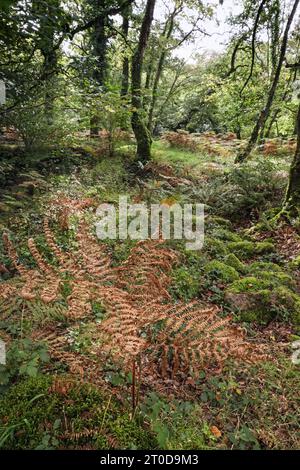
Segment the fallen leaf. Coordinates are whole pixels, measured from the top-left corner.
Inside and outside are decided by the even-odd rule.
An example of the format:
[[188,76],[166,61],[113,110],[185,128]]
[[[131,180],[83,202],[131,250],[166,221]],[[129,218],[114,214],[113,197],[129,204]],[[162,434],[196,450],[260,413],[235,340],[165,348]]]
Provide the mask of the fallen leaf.
[[213,435],[218,438],[220,438],[222,434],[220,430],[219,431],[218,427],[214,426],[211,426],[210,430]]

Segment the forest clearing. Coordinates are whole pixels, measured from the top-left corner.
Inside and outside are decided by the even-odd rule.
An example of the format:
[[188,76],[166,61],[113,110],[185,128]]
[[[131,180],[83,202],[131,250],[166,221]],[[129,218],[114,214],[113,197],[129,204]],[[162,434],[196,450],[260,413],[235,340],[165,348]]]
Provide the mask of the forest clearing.
[[[299,22],[299,0],[232,1],[216,2],[185,1],[75,0],[28,1],[4,0],[0,8],[0,380],[0,450],[206,450],[296,450],[300,448],[300,187]],[[204,218],[191,213],[190,230],[176,237],[174,212],[165,231],[163,225],[145,236],[127,236],[131,226],[140,235],[144,213],[148,222],[151,207],[157,207],[167,214],[181,208],[180,221],[189,224],[184,209],[200,205]],[[211,51],[212,22],[217,19],[224,29],[221,49]],[[100,238],[97,222],[105,211],[113,215],[120,232],[108,222],[108,236]],[[204,239],[200,249],[189,249],[188,235],[199,229]],[[120,198],[127,197],[126,215],[128,222],[121,235],[122,213]],[[194,46],[197,52],[190,60],[185,57]],[[196,48],[207,38],[203,53]]]

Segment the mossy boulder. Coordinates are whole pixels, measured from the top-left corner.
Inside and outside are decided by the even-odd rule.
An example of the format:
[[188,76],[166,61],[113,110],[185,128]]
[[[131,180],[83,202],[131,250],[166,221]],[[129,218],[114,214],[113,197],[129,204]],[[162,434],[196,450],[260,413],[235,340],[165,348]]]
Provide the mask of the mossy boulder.
[[220,226],[229,229],[233,226],[232,225],[231,221],[222,217],[209,215],[205,220],[205,223],[207,227],[215,227]]
[[212,231],[212,236],[217,239],[225,241],[234,242],[238,242],[242,241],[242,239],[238,234],[227,229],[220,227],[222,228],[217,228]]
[[250,241],[241,241],[237,242],[231,242],[227,245],[229,252],[233,253],[234,254],[241,259],[247,259],[252,257],[256,254],[255,247],[255,243],[254,243]]
[[230,287],[231,292],[237,293],[254,292],[261,291],[259,290],[265,289],[269,289],[271,285],[270,281],[269,280],[259,279],[258,277],[250,276],[249,277],[245,277],[238,280],[232,283]]
[[213,260],[206,265],[204,269],[205,273],[210,277],[225,283],[231,283],[236,280],[239,279],[239,274],[236,270],[236,269],[218,260]]
[[269,281],[271,286],[275,287],[286,286],[292,289],[296,287],[296,284],[294,280],[287,273],[280,271],[261,271],[256,274],[258,278],[264,280]]
[[272,242],[266,241],[262,241],[264,242],[257,242],[255,245],[255,251],[257,255],[264,254],[273,253],[275,250],[274,244]]
[[274,245],[269,242],[259,242],[255,243],[250,241],[238,241],[236,242],[232,242],[228,243],[227,248],[228,246],[229,251],[233,253],[242,259],[248,259],[258,255],[260,255],[274,252]]
[[233,282],[225,292],[225,300],[240,312],[242,321],[257,321],[261,323],[267,323],[273,319],[278,319],[291,322],[297,325],[300,325],[300,297],[294,292],[289,284],[292,279],[284,273],[269,272],[265,271],[260,273],[260,277],[249,276]]
[[230,254],[225,256],[224,260],[223,260],[225,264],[232,267],[237,271],[243,274],[246,274],[248,270],[248,267],[243,263],[241,261],[235,254],[231,253]]
[[257,261],[248,266],[248,272],[252,274],[256,274],[262,271],[267,271],[278,272],[282,271],[282,269],[278,264],[270,262],[267,262]]

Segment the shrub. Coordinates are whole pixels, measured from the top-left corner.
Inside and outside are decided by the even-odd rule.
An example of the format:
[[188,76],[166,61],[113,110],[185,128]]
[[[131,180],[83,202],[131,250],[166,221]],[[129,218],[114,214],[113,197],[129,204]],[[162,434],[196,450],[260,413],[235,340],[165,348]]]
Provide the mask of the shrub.
[[26,152],[30,152],[38,150],[62,143],[73,132],[78,129],[78,124],[74,116],[70,116],[66,111],[62,110],[58,111],[51,124],[48,121],[43,107],[36,107],[30,104],[9,113],[9,124],[13,127],[24,142]]

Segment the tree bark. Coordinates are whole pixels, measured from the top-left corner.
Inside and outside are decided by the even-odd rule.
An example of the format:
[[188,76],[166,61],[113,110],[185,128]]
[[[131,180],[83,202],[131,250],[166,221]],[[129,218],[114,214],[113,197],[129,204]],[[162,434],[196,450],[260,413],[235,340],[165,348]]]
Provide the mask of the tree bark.
[[[95,22],[94,27],[91,35],[93,56],[94,56],[95,62],[93,70],[93,78],[99,87],[104,87],[107,75],[107,70],[108,66],[107,59],[107,53],[108,41],[106,33],[107,19],[106,15],[100,16],[100,14]],[[90,120],[90,137],[97,137],[99,132],[99,120],[97,116],[93,115]],[[95,9],[97,12],[102,9],[102,0],[94,0]]]
[[146,125],[145,120],[142,103],[142,98],[141,87],[144,56],[150,34],[151,27],[156,0],[147,0],[144,16],[140,32],[138,43],[132,59],[132,105],[133,109],[132,116],[132,127],[137,143],[137,147],[136,158],[142,162],[145,163],[151,159],[151,137]]
[[290,168],[289,181],[288,186],[283,205],[283,212],[287,214],[289,218],[292,217],[299,216],[300,210],[300,103],[299,105],[296,123],[297,131],[297,144],[296,149],[292,163]]
[[261,140],[266,139],[268,139],[270,137],[272,128],[280,112],[280,109],[276,109],[271,117],[268,128],[267,129],[263,136],[261,132]]
[[[165,61],[166,55],[166,45],[164,44],[159,58],[154,80],[150,105],[148,117],[148,124],[147,126],[150,133],[152,136],[153,128],[153,116],[156,103],[157,99],[157,92],[159,83],[163,69]],[[170,38],[174,27],[174,21],[177,11],[176,6],[175,9],[166,25],[166,27],[163,36],[167,41]]]
[[260,113],[256,123],[251,134],[249,141],[245,150],[237,156],[236,163],[240,163],[246,160],[252,151],[257,141],[261,128],[263,128],[266,121],[269,115],[280,77],[282,67],[285,57],[287,46],[289,31],[295,15],[297,8],[299,4],[299,0],[295,0],[293,6],[292,10],[288,18],[283,37],[278,62],[271,87],[269,91],[267,102],[265,107]]
[[[49,126],[53,124],[54,120],[54,97],[53,84],[49,80],[44,84],[46,85],[45,96],[45,103],[44,107],[46,120]],[[44,55],[43,72],[46,76],[51,76],[57,68],[57,58],[56,51],[52,50],[47,51],[42,51],[43,55]]]
[[[128,95],[129,87],[129,73],[130,69],[129,64],[129,58],[125,49],[124,54],[122,69],[122,75],[121,96],[124,96],[123,97]],[[123,36],[127,41],[129,30],[129,20],[131,9],[131,7],[127,7],[122,16],[123,16],[122,29]]]
[[52,125],[54,120],[54,89],[53,76],[56,75],[58,59],[57,55],[57,51],[55,47],[55,22],[53,22],[53,18],[59,10],[60,6],[59,0],[54,0],[51,2],[41,4],[35,0],[32,5],[33,11],[40,19],[40,27],[39,31],[41,44],[40,49],[43,59],[43,76],[48,78],[45,79],[44,106],[45,118],[48,125]]

